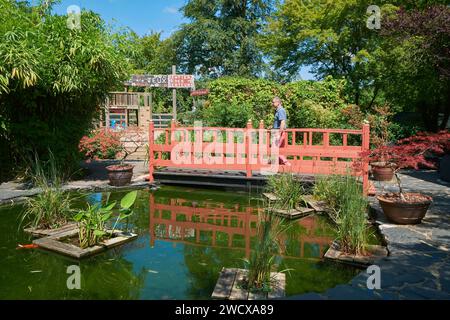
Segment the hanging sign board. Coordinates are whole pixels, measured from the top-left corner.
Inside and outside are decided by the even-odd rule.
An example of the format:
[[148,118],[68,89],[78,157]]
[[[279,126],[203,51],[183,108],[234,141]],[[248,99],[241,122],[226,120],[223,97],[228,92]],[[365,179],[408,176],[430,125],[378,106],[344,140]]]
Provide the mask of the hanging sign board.
[[209,90],[207,89],[200,89],[198,90],[193,91],[189,94],[193,97],[201,96],[205,96],[209,94]]
[[192,75],[169,75],[168,78],[168,87],[171,88],[194,88],[194,76]]
[[167,88],[168,86],[168,75],[133,75],[131,79],[130,80],[125,82],[126,87],[127,86],[140,87],[163,87]]
[[193,75],[133,75],[131,79],[125,82],[125,86],[142,87],[159,87],[176,89],[179,88],[193,88],[195,87]]

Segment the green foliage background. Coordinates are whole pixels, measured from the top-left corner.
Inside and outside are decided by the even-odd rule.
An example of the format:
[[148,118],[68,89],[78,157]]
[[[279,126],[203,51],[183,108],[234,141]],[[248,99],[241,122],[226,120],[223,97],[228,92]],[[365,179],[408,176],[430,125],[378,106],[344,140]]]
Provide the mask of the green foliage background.
[[346,81],[335,80],[329,77],[323,81],[299,81],[282,85],[274,81],[262,79],[251,79],[235,77],[224,77],[208,83],[210,94],[202,108],[198,110],[195,118],[201,119],[210,126],[225,126],[242,128],[246,126],[248,120],[252,119],[254,127],[258,126],[260,121],[264,120],[266,128],[271,128],[274,120],[274,110],[271,103],[274,96],[279,96],[282,100],[288,114],[288,125],[293,128],[345,128],[350,127],[346,118],[341,111],[347,107],[344,90]]
[[67,24],[67,16],[50,15],[51,8],[45,5],[32,6],[27,3],[4,0],[0,0],[0,113],[1,129],[0,133],[1,145],[1,175],[5,175],[23,166],[28,155],[35,152],[44,160],[48,157],[48,149],[52,149],[56,159],[68,168],[75,164],[79,156],[77,148],[79,141],[92,125],[92,120],[98,113],[98,107],[104,100],[108,91],[119,85],[126,77],[131,66],[125,59],[120,45],[125,39],[112,33],[98,15],[91,12],[83,11],[81,17],[81,29],[68,29]]

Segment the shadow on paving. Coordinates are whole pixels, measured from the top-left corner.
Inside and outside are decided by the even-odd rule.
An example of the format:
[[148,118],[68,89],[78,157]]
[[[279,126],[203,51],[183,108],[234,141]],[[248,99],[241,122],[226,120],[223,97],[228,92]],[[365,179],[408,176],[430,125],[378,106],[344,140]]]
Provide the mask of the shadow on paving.
[[450,182],[447,182],[440,179],[439,172],[437,171],[425,170],[427,171],[411,171],[407,170],[409,171],[401,171],[401,174],[417,179],[435,184],[440,185],[444,187],[450,188]]
[[436,248],[428,244],[422,243],[416,243],[412,244],[399,244],[395,245],[396,251],[402,254],[381,259],[377,264],[380,268],[381,272],[381,290],[370,290],[367,285],[370,275],[366,272],[362,272],[347,285],[341,285],[329,290],[324,293],[311,293],[303,295],[290,297],[289,300],[439,300],[450,300],[450,252]]

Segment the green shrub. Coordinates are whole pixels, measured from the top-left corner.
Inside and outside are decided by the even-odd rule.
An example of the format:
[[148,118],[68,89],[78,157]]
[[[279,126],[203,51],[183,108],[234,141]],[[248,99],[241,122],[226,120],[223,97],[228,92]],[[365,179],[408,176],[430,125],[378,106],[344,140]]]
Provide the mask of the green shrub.
[[204,126],[221,127],[242,128],[246,128],[248,120],[253,118],[252,109],[252,105],[245,103],[233,103],[220,103],[214,104],[204,109],[202,116],[204,120]]
[[75,165],[80,158],[78,147],[80,140],[91,128],[93,119],[99,112],[98,108],[104,101],[108,92],[118,88],[128,76],[129,65],[118,46],[124,40],[110,32],[98,14],[83,10],[81,14],[81,30],[72,30],[67,27],[67,16],[51,14],[51,6],[47,9],[40,4],[36,6],[33,2],[0,0],[0,99],[1,122],[6,124],[0,138],[0,143],[6,143],[17,168],[26,164],[22,155],[37,152],[42,160],[48,160],[48,148],[51,147],[58,162],[64,163],[65,168]]
[[[288,126],[292,128],[346,128],[350,126],[342,111],[346,107],[344,92],[345,82],[328,78],[323,81],[300,81],[282,85],[272,81],[260,79],[249,79],[233,77],[225,77],[209,82],[210,96],[203,110],[213,110],[209,112],[204,112],[202,116],[205,121],[223,111],[222,118],[228,113],[242,116],[241,122],[237,121],[227,121],[228,124],[244,127],[248,119],[252,119],[256,126],[260,120],[264,120],[267,127],[272,125],[274,118],[274,111],[271,103],[274,96],[279,96],[282,100],[288,114]],[[241,110],[240,113],[233,112],[233,109]]]
[[314,190],[314,196],[320,200],[325,201],[333,211],[330,213],[332,219],[336,222],[338,231],[338,239],[342,251],[352,254],[365,254],[368,241],[368,227],[367,223],[368,201],[363,194],[362,186],[353,176],[337,176],[336,175],[320,178],[316,183]]

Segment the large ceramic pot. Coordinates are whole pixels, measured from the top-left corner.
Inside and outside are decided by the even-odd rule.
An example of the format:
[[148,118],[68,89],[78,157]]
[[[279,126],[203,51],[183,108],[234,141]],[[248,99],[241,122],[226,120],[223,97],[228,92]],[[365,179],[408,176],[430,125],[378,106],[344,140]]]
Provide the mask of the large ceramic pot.
[[118,187],[125,186],[130,184],[133,176],[133,172],[134,166],[130,165],[113,165],[107,167],[108,175],[110,181],[110,185],[113,186]]
[[387,194],[377,197],[385,215],[388,220],[396,224],[405,225],[409,225],[420,224],[425,216],[432,202],[432,198],[423,194],[411,193],[404,193],[405,200],[400,199],[400,194],[393,194]]
[[390,181],[393,179],[394,175],[394,168],[392,164],[390,164],[379,162],[381,163],[371,163],[373,176],[376,181]]
[[443,157],[440,163],[440,178],[444,181],[450,182],[450,155],[447,155]]

